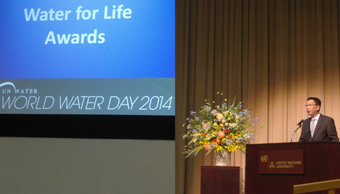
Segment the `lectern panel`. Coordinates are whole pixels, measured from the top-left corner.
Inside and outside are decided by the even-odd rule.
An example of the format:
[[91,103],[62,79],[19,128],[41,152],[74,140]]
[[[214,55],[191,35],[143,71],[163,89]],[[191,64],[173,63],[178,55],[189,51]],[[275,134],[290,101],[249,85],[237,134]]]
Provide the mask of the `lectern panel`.
[[[288,193],[293,193],[293,185],[321,181],[336,179],[340,178],[340,142],[307,142],[305,143],[285,143],[263,144],[257,144],[247,145],[246,158],[246,194]],[[260,174],[260,167],[261,153],[266,152],[276,151],[280,152],[280,150],[284,152],[294,150],[303,150],[303,173],[300,174],[296,173],[276,173]],[[287,156],[287,158],[280,159],[283,161],[293,160]],[[337,193],[340,193],[338,190]]]

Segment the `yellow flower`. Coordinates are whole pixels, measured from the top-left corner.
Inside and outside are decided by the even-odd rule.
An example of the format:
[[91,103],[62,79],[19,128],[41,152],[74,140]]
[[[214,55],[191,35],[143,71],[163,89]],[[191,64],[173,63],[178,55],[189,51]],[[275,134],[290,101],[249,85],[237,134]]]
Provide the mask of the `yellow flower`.
[[223,147],[221,146],[217,146],[216,148],[216,152],[223,151]]
[[215,122],[213,125],[213,128],[218,129],[219,129],[219,125]]

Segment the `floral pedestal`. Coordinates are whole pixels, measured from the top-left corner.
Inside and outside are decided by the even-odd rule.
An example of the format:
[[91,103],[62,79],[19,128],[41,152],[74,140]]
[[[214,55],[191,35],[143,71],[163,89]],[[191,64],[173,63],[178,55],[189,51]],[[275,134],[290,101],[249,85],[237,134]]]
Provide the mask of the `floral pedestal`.
[[241,188],[241,184],[240,186],[241,181],[240,176],[240,167],[210,166],[202,166],[201,169],[201,194],[240,194]]
[[231,166],[231,152],[227,151],[222,151],[224,152],[220,152],[216,153],[216,161],[215,165],[218,166]]

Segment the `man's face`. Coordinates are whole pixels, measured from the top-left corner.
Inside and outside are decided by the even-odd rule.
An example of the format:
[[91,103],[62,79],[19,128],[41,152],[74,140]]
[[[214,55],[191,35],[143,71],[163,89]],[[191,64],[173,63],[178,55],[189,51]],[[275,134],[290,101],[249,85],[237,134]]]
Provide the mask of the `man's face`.
[[306,106],[305,104],[307,114],[311,116],[312,117],[316,116],[319,112],[320,108],[320,106],[316,105],[314,101],[315,100],[309,100],[306,102]]

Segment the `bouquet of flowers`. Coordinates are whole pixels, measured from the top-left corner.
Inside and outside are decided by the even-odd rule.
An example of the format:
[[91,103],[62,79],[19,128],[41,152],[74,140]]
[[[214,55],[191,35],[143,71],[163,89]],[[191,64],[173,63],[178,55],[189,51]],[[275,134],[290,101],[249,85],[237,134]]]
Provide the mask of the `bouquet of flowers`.
[[[191,116],[187,118],[187,122],[183,125],[187,127],[187,131],[183,138],[188,139],[188,143],[184,148],[184,154],[188,157],[192,155],[196,155],[200,150],[206,150],[208,155],[213,150],[218,154],[219,154],[225,151],[233,152],[237,150],[244,152],[247,144],[249,144],[254,136],[254,129],[249,127],[248,126],[250,119],[250,111],[247,109],[242,109],[242,103],[240,102],[236,104],[235,101],[227,106],[226,99],[222,105],[215,105],[214,102],[210,103],[206,100],[205,104],[200,109],[198,112],[191,111]],[[257,117],[253,123],[253,127],[258,120]]]

